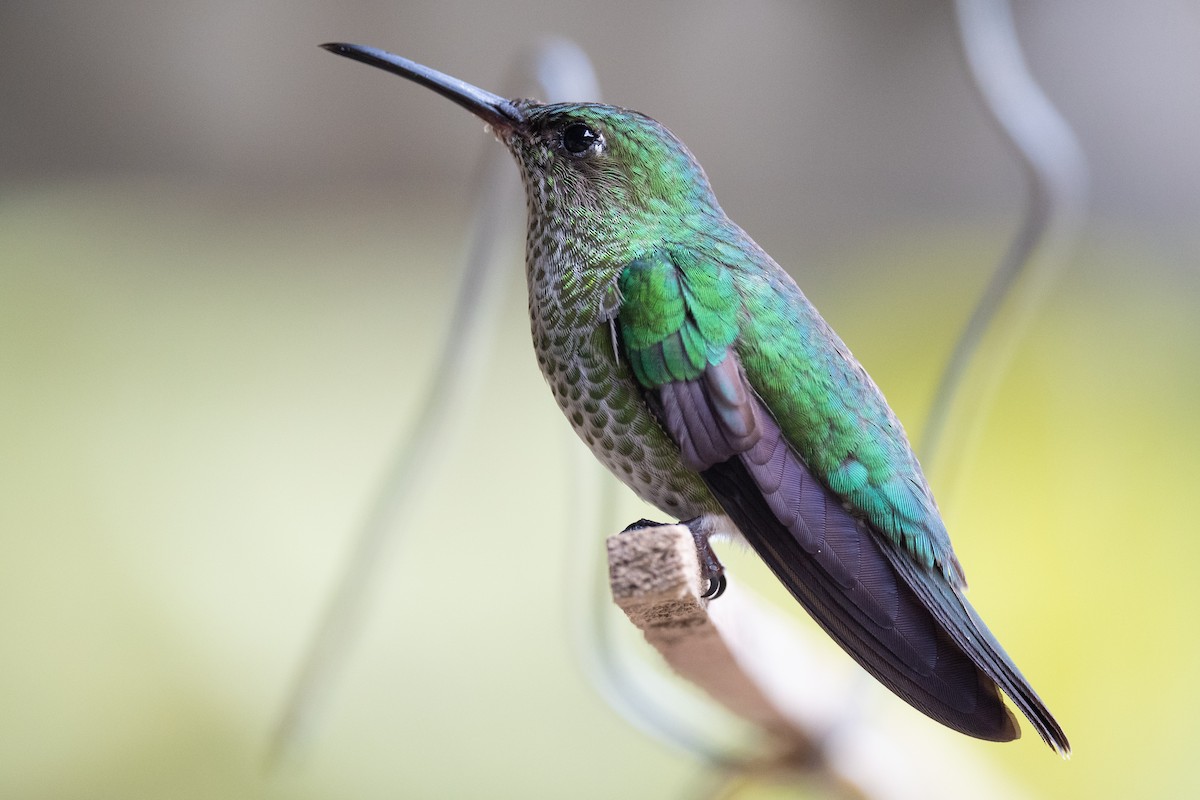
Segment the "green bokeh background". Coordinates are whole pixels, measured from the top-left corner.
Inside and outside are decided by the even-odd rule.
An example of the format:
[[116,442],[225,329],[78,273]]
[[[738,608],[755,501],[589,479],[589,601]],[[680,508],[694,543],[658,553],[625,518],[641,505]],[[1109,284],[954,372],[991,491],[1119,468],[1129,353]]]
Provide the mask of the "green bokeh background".
[[[918,433],[941,364],[1021,212],[1020,174],[982,117],[958,61],[949,8],[937,2],[901,3],[885,12],[825,3],[637,7],[450,3],[436,10],[400,4],[201,4],[188,10],[56,2],[0,9],[0,617],[0,796],[18,798],[685,797],[705,780],[691,760],[629,729],[589,688],[570,655],[565,583],[571,441],[530,356],[515,236],[511,277],[482,390],[403,523],[411,533],[377,593],[342,682],[300,760],[271,776],[261,768],[267,737],[352,534],[431,374],[453,297],[471,207],[469,169],[488,142],[458,108],[316,50],[315,43],[338,38],[383,45],[495,88],[519,47],[545,31],[577,37],[594,56],[608,98],[665,118],[702,158],[727,209],[790,269],[882,387],[912,433]],[[1033,66],[1079,131],[1094,172],[1093,212],[1077,252],[1043,302],[962,470],[934,477],[977,605],[1069,730],[1077,755],[1063,764],[1031,736],[1014,745],[971,744],[1016,790],[1037,798],[1182,797],[1200,793],[1191,753],[1199,711],[1195,499],[1200,481],[1200,338],[1198,246],[1200,103],[1180,82],[1200,51],[1195,11],[1164,1],[1102,15],[1080,2],[1016,8]],[[737,573],[783,602],[753,562],[731,554]],[[647,513],[627,498],[622,517]]]

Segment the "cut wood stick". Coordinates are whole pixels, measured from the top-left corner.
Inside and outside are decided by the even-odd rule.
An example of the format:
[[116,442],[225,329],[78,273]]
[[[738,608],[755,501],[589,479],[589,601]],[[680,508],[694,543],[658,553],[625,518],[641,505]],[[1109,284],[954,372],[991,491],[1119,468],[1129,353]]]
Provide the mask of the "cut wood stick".
[[730,579],[726,592],[713,602],[702,598],[700,569],[692,536],[683,525],[665,525],[623,532],[607,539],[610,584],[615,602],[677,674],[703,690],[726,709],[763,730],[770,743],[762,769],[773,772],[795,772],[839,786],[845,795],[890,800],[913,798],[1011,798],[1023,796],[980,757],[980,747],[998,747],[945,735],[933,722],[903,704],[880,691],[841,654],[818,646],[811,633]]

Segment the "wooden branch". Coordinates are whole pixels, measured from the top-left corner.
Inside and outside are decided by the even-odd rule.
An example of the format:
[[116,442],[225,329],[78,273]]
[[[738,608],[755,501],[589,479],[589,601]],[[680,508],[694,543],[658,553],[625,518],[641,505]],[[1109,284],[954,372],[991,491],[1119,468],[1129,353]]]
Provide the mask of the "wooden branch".
[[728,710],[762,729],[772,744],[764,759],[765,769],[796,772],[839,785],[846,794],[882,800],[906,798],[1012,798],[1020,795],[976,755],[980,744],[966,738],[947,738],[931,721],[880,690],[842,655],[818,648],[807,631],[730,579],[726,592],[714,602],[702,599],[700,571],[691,534],[682,525],[665,525],[615,534],[607,540],[611,590],[617,604],[679,675],[700,688]]

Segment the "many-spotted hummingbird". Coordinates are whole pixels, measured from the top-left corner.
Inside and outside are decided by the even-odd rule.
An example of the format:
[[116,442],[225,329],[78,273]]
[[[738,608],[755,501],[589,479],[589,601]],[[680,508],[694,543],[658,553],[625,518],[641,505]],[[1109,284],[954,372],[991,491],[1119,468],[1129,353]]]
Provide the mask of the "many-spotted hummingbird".
[[575,431],[604,465],[643,499],[688,525],[696,538],[712,596],[725,586],[720,566],[707,543],[709,534],[742,536],[824,630],[869,673],[914,707],[950,728],[985,740],[1008,741],[1020,737],[1019,725],[1000,697],[1005,692],[1047,743],[1065,757],[1069,741],[1047,708],[964,597],[964,574],[906,433],[873,381],[784,270],[723,212],[700,165],[681,141],[659,123],[639,113],[610,105],[509,100],[385,51],[352,44],[326,44],[324,48],[423,84],[482,118],[519,163],[528,204],[527,273],[532,334],[538,365]]

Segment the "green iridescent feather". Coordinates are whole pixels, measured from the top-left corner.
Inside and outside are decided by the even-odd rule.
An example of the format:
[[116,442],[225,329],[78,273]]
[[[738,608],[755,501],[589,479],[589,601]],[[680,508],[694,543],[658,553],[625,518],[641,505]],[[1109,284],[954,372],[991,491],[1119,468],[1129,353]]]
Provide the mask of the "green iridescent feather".
[[635,260],[621,274],[619,281],[622,298],[619,324],[632,368],[640,384],[650,389],[668,382],[698,379],[706,367],[721,362],[738,334],[736,294],[730,272],[708,261],[696,260],[688,251],[656,252],[646,257]]
[[[718,364],[732,344],[748,380],[780,426],[793,449],[816,475],[858,514],[928,568],[938,567],[957,586],[964,582],[938,511],[902,428],[870,378],[786,274],[774,264],[729,265],[679,246],[634,260],[620,275],[622,302],[618,322],[634,374],[643,387],[656,388],[670,381],[696,380],[707,366]],[[735,230],[732,235],[743,240],[741,258],[770,259]]]

